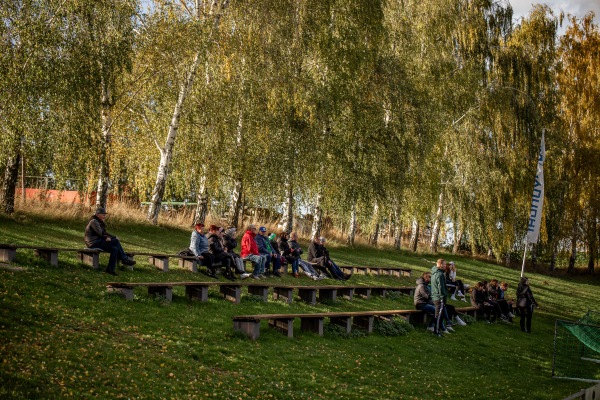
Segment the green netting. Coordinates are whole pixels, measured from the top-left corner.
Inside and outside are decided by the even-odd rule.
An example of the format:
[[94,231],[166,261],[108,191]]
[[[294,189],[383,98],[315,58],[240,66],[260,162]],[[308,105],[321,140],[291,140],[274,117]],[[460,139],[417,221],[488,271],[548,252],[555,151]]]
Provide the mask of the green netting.
[[585,316],[578,321],[567,321],[557,320],[555,327],[555,340],[553,366],[553,376],[557,377],[595,381],[600,381],[600,313],[593,311],[589,311]]
[[585,325],[577,323],[578,324],[564,324],[563,322],[564,327],[572,333],[576,337],[586,346],[595,352],[600,353],[600,326]]
[[581,318],[578,322],[583,324],[600,326],[600,312],[591,310],[587,312],[585,316]]

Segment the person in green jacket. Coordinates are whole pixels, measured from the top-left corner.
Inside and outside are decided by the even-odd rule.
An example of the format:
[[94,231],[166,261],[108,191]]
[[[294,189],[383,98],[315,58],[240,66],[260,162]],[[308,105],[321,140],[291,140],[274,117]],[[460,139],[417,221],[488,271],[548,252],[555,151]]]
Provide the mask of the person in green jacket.
[[447,299],[447,291],[445,278],[446,264],[445,259],[438,259],[436,265],[432,267],[431,276],[431,295],[435,308],[435,320],[434,333],[438,336],[442,336],[441,331],[445,329],[443,328],[444,310],[444,305]]

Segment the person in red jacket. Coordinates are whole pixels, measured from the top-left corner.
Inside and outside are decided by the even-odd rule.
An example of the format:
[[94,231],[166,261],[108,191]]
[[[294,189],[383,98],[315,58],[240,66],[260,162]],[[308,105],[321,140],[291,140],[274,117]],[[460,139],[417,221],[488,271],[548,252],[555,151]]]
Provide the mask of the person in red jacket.
[[253,279],[265,279],[264,275],[266,258],[260,255],[257,244],[254,237],[257,235],[257,229],[254,225],[250,224],[247,228],[242,238],[241,245],[241,257],[246,260],[249,260],[253,263],[254,269],[252,276]]

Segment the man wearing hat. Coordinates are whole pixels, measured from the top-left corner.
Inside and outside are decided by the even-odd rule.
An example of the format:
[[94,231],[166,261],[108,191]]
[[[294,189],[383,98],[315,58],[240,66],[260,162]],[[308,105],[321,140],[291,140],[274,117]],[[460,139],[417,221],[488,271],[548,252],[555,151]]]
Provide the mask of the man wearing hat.
[[84,240],[88,248],[96,248],[110,253],[109,262],[105,272],[112,275],[117,275],[115,271],[116,264],[119,259],[125,265],[133,266],[137,263],[130,257],[126,255],[117,237],[109,234],[106,230],[106,226],[105,222],[107,211],[103,208],[98,208],[88,223],[85,230]]

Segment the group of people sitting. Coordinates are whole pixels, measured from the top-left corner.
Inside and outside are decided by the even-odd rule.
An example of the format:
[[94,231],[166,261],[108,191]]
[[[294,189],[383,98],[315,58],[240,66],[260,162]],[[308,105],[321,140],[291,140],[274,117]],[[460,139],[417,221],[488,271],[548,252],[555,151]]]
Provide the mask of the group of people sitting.
[[[421,277],[416,280],[417,285],[414,294],[414,302],[415,308],[433,317],[429,324],[428,329],[438,336],[442,336],[442,333],[448,334],[454,331],[453,327],[454,323],[463,327],[466,323],[461,319],[453,305],[447,304],[447,298],[449,293],[446,278],[446,274],[448,267],[444,259],[439,259],[431,271],[424,272]],[[456,301],[455,294],[464,297],[464,287],[461,282],[458,286],[455,279],[451,287],[455,289],[452,296]],[[462,290],[457,288],[462,287]]]
[[508,283],[504,282],[499,283],[498,279],[492,279],[488,282],[484,281],[477,282],[471,290],[471,305],[475,307],[483,313],[487,322],[492,323],[499,317],[502,321],[512,323],[514,316],[512,312],[513,306],[513,302],[507,299],[506,294],[508,287]]
[[[235,227],[224,228],[211,224],[206,237],[204,224],[197,222],[191,236],[189,251],[190,255],[197,257],[201,264],[207,266],[207,274],[216,279],[216,263],[220,263],[224,269],[224,277],[231,280],[236,280],[234,271],[238,273],[242,279],[250,277],[254,279],[264,279],[268,276],[281,277],[281,267],[291,265],[293,277],[298,278],[300,267],[306,275],[315,280],[319,280],[328,277],[340,280],[348,280],[350,275],[343,273],[330,257],[325,245],[326,239],[322,237],[315,237],[309,246],[307,261],[301,259],[302,250],[297,241],[298,237],[294,231],[289,234],[282,231],[278,236],[274,233],[268,234],[266,227],[262,226],[257,229],[255,225],[249,225],[241,239],[241,254],[236,253],[237,244]],[[244,265],[245,260],[252,262],[253,266],[252,274],[246,273]]]
[[[451,300],[457,300],[456,295],[466,302],[465,286],[461,281],[456,279],[456,268],[453,262],[448,263],[440,258],[430,272],[426,271],[416,282],[417,286],[414,293],[414,304],[417,310],[421,310],[433,317],[427,329],[439,336],[453,332],[452,324],[465,325],[464,321],[460,318],[454,306],[447,303],[448,294],[452,293]],[[470,295],[471,305],[483,314],[487,323],[494,323],[498,317],[503,321],[509,323],[513,322],[513,307],[516,306],[521,317],[520,321],[521,331],[531,333],[531,319],[534,308],[538,306],[530,289],[528,279],[523,276],[517,289],[517,304],[507,298],[508,283],[493,279],[489,281],[480,281],[472,287]]]

